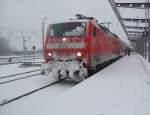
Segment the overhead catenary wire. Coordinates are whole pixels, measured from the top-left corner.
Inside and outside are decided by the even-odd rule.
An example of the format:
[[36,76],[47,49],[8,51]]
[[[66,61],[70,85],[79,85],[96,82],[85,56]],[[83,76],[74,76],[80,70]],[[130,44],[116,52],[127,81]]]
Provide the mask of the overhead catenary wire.
[[91,12],[95,14],[97,14],[93,8],[83,0],[78,0],[89,9],[90,9]]
[[[56,7],[54,8],[59,8],[61,7],[57,7],[57,5],[53,4],[51,1],[43,0],[46,5],[50,5],[48,4],[53,5]],[[70,10],[61,9],[62,12],[62,10],[66,13],[64,14],[68,13],[66,14],[70,15],[72,14],[67,12]],[[50,2],[51,2],[51,3],[50,4]]]
[[[48,16],[49,18],[50,13],[38,7],[26,2],[22,0],[15,0],[20,3],[33,9],[42,13],[43,14],[49,15]],[[52,16],[57,19],[63,19],[60,17],[55,15],[51,15],[52,18]]]

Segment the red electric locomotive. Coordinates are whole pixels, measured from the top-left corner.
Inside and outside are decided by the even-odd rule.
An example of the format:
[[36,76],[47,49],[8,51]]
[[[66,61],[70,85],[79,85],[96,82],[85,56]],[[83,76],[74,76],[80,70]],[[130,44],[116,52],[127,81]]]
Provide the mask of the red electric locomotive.
[[88,71],[91,70],[95,69],[97,65],[99,65],[118,57],[124,55],[124,44],[115,34],[111,32],[106,28],[99,24],[94,18],[90,17],[86,17],[80,14],[76,15],[78,18],[74,20],[70,20],[66,22],[61,23],[51,24],[48,27],[45,44],[45,60],[46,62],[42,67],[47,76],[53,77],[57,79],[63,79],[65,78],[70,79],[76,81],[81,81],[88,77]]

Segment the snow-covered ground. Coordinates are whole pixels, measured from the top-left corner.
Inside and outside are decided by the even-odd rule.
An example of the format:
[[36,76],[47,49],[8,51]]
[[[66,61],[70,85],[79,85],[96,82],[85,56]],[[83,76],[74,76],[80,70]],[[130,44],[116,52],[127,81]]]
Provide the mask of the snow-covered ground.
[[[45,76],[39,75],[38,75],[28,78],[3,84],[0,84],[0,103],[2,103],[6,101],[19,96],[33,90],[44,86],[54,81],[51,80],[51,79]],[[52,86],[39,92],[35,93],[35,95],[39,95],[39,98],[35,98],[39,100],[36,100],[32,99],[32,103],[35,104],[39,104],[40,95],[42,99],[41,101],[44,102],[43,105],[46,101],[47,103],[47,99],[50,95],[50,97],[53,101],[53,98],[62,93],[76,84],[77,83],[72,82],[72,83],[64,81],[58,84]],[[18,73],[26,72],[34,70],[40,69],[40,67],[32,67],[20,68],[19,65],[21,64],[13,64],[9,65],[6,65],[0,66],[0,77],[1,77]],[[0,83],[1,82],[16,78],[21,77],[32,74],[32,73],[28,73],[28,74],[16,76],[14,76],[10,78],[0,79]],[[0,115],[3,115],[2,111],[0,106]],[[7,115],[10,113],[3,113]],[[39,73],[39,71],[35,72],[34,73]],[[29,103],[25,105],[25,106],[29,104]],[[29,107],[33,106],[31,105],[32,106],[27,106]],[[20,103],[19,100],[18,102]],[[20,100],[22,100],[21,98]],[[10,104],[11,106],[11,103]]]
[[[0,115],[35,115],[33,114],[40,115],[150,115],[150,108],[149,110],[150,104],[150,67],[143,58],[138,55],[132,55],[129,57],[127,56],[112,64],[108,67],[84,81],[74,86],[74,83],[65,82],[65,83],[58,84],[28,96],[4,106],[0,108]],[[38,82],[44,82],[43,81],[39,79]],[[4,89],[0,89],[0,92],[2,92]]]
[[37,70],[35,69],[40,69],[40,67],[30,67],[24,68],[20,68],[20,64],[11,64],[7,65],[1,65],[0,68],[0,77],[1,77],[14,74],[20,73],[28,71]]
[[[40,75],[36,75],[38,76],[34,76],[30,78],[22,79],[17,81],[9,82],[11,83],[0,84],[0,103],[4,100],[8,100],[15,97],[20,95],[30,90],[32,90],[36,88],[42,86],[40,85],[44,85],[41,79],[42,79],[42,76]],[[16,74],[24,72],[26,72],[34,70],[40,69],[39,67],[35,67],[19,68],[19,65],[21,64],[12,64],[10,65],[6,65],[0,66],[0,78],[4,76]],[[8,76],[8,78],[0,79],[0,83],[8,80],[19,78],[29,75],[33,74],[33,73],[29,73],[24,75],[13,76],[9,78]],[[34,73],[39,73],[39,71],[35,72]],[[42,82],[39,82],[40,81]]]
[[22,56],[24,55],[16,56],[0,56],[0,65],[8,64],[17,63],[29,62],[32,63],[43,63],[44,62],[44,58],[43,58],[42,54],[38,54],[34,55],[28,55]]

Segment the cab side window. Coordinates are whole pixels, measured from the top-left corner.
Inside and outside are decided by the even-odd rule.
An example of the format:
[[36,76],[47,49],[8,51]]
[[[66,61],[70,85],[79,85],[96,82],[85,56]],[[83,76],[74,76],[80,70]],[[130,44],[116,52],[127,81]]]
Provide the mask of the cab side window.
[[93,36],[96,36],[96,27],[94,27],[93,34]]

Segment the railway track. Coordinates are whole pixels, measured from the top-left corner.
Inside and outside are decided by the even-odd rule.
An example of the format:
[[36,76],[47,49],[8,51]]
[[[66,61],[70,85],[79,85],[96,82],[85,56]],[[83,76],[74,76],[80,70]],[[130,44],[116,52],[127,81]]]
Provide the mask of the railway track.
[[14,64],[21,63],[19,62],[10,62],[12,63],[8,62],[3,62],[5,63],[0,63],[0,66],[5,65]]
[[[6,76],[0,77],[0,85],[11,82],[23,79],[32,77],[38,75],[42,74],[41,73],[41,70],[39,69],[35,70],[29,71],[28,72],[24,72],[16,74],[14,74]],[[30,73],[31,73],[31,74],[30,75]],[[29,74],[29,75],[28,76],[28,74]],[[13,79],[13,77],[14,77],[14,78]]]
[[[12,63],[8,62],[1,63],[0,61],[0,66],[13,64],[23,64],[25,62],[10,62]],[[45,62],[40,61],[42,62],[30,62],[32,65],[37,64],[41,64]]]
[[65,78],[60,80],[59,80],[51,83],[47,85],[41,87],[28,92],[16,97],[9,100],[7,100],[4,102],[0,103],[0,107],[10,103],[18,100],[24,97],[32,94],[39,91],[47,88],[51,86],[61,82],[65,80]]

